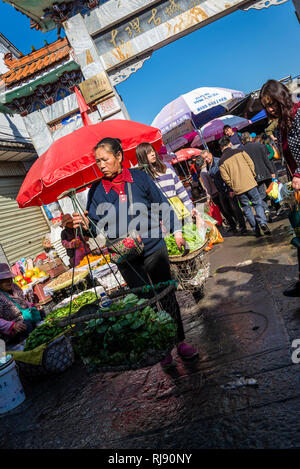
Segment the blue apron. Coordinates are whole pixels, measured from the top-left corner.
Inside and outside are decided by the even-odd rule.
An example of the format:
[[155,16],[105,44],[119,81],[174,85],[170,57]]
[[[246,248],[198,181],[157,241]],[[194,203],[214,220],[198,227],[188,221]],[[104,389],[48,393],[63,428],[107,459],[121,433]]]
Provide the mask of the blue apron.
[[37,308],[33,307],[25,309],[21,308],[21,306],[16,303],[9,295],[2,291],[2,292],[7,298],[13,302],[22,314],[22,315],[25,320],[29,320],[36,324],[37,323],[41,321],[41,317],[40,313]]

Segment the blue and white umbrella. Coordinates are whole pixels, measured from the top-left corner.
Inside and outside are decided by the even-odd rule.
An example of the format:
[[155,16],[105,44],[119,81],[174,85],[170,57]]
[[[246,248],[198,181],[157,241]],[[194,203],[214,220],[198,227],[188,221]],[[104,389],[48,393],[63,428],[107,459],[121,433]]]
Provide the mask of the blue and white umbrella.
[[[206,142],[210,142],[217,139],[221,138],[223,135],[223,129],[225,125],[228,125],[234,129],[239,130],[246,127],[251,124],[250,120],[238,116],[230,115],[226,115],[221,117],[214,119],[206,124],[201,128],[201,133],[203,138]],[[191,147],[201,146],[201,140],[199,136],[196,136],[192,142]]]
[[240,91],[222,88],[208,87],[201,87],[180,96],[165,106],[155,118],[151,125],[161,130],[163,135],[171,131],[187,120],[191,120],[196,128],[198,128],[216,117],[220,116],[230,109],[239,101],[245,97],[244,93]]

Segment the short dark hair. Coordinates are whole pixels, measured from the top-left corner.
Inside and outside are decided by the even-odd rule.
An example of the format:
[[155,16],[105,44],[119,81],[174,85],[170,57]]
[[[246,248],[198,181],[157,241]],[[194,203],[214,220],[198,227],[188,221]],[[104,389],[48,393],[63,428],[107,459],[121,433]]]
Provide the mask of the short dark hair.
[[231,143],[230,139],[226,136],[222,137],[219,141],[219,145],[221,149],[221,150],[226,147]]
[[108,146],[111,153],[116,157],[120,151],[122,156],[122,161],[124,155],[123,150],[121,144],[121,140],[117,138],[106,137],[102,139],[101,139],[94,148],[94,152],[99,148],[103,147]]
[[249,132],[244,132],[243,134],[242,132],[241,139],[242,143],[244,144],[250,141],[251,141],[251,136]]
[[224,125],[223,130],[223,135],[225,135],[225,131],[228,129],[232,129],[233,128],[229,125]]

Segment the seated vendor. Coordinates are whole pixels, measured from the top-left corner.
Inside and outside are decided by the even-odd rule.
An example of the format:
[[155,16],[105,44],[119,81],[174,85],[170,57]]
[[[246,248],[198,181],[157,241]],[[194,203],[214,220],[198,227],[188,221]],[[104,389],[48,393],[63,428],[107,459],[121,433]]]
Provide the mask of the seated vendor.
[[23,312],[29,312],[31,305],[24,298],[21,288],[13,282],[13,275],[8,265],[4,263],[0,263],[0,339],[4,340],[7,343],[18,343],[23,341],[32,331],[35,326],[35,322],[30,319],[24,319]]
[[[65,248],[69,257],[71,267],[75,266],[76,267],[85,256],[90,253],[89,246],[86,241],[90,238],[84,236],[84,238],[78,231],[77,235],[77,239],[75,241],[75,230],[73,227],[73,219],[70,214],[66,214],[62,216],[62,221],[61,223],[64,228],[61,233],[61,238],[62,244]],[[74,251],[75,246],[76,246],[76,250]]]

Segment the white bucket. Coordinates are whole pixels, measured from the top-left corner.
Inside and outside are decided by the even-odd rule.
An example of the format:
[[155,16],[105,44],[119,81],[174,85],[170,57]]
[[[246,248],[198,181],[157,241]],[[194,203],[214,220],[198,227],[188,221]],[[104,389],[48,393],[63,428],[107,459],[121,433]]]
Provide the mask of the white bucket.
[[22,403],[25,399],[25,394],[16,369],[16,364],[11,355],[7,356],[8,361],[0,366],[0,414],[3,414],[13,409]]

